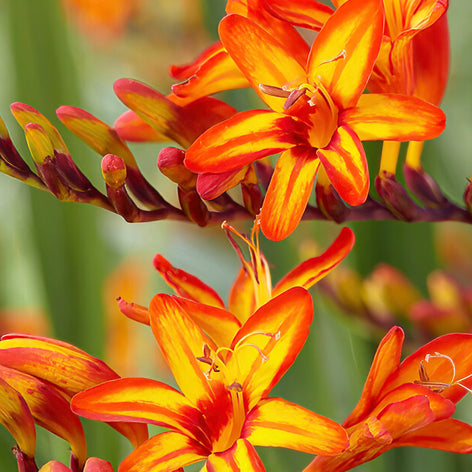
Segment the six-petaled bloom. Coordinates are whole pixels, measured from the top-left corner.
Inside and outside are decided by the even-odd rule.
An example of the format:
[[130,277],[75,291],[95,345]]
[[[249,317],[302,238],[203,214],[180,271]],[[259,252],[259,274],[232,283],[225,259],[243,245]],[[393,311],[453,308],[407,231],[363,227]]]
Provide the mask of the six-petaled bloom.
[[466,394],[471,392],[472,380],[472,334],[448,334],[435,339],[419,349],[400,363],[401,350],[404,337],[403,331],[398,327],[393,327],[382,340],[375,355],[360,401],[343,424],[349,434],[350,444],[346,451],[334,457],[317,456],[304,472],[340,472],[348,470],[372,459],[392,448],[403,446],[412,446],[439,449],[459,453],[472,453],[472,426],[451,417],[455,410],[455,404]]
[[75,395],[71,404],[73,411],[83,416],[103,421],[132,421],[157,424],[171,430],[152,437],[128,456],[120,465],[119,472],[132,472],[151,469],[156,472],[170,472],[195,462],[206,460],[205,471],[265,471],[253,445],[284,447],[315,454],[338,454],[348,445],[345,430],[335,422],[288,401],[267,395],[296,358],[307,337],[313,314],[312,301],[307,291],[300,287],[294,287],[260,307],[242,326],[227,345],[217,343],[200,328],[176,297],[160,294],[152,299],[149,309],[149,319],[154,335],[181,391],[158,381],[142,378],[125,378],[105,383]]

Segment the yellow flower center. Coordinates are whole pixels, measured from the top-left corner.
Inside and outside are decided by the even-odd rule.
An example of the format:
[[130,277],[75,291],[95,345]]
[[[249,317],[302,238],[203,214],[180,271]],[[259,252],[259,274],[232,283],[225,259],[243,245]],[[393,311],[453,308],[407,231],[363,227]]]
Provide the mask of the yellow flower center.
[[275,334],[260,332],[253,332],[243,337],[238,341],[233,349],[228,347],[220,347],[216,351],[212,351],[208,345],[203,345],[203,356],[196,359],[210,366],[207,373],[205,374],[209,381],[218,378],[223,381],[230,396],[232,407],[232,417],[217,440],[213,445],[213,452],[223,452],[230,448],[240,436],[246,417],[246,413],[244,403],[244,397],[243,384],[239,382],[241,369],[238,360],[238,354],[241,350],[249,347],[255,349],[264,363],[268,358],[256,343],[247,342],[248,338],[255,336],[267,336],[277,341],[280,337],[280,333]]

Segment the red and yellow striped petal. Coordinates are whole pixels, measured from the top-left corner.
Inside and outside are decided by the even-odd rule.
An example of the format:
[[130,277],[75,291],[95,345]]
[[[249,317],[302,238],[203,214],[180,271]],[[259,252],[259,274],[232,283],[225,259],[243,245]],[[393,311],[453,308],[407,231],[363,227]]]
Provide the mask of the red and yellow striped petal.
[[107,422],[125,421],[154,424],[161,426],[178,430],[198,441],[204,441],[205,437],[202,432],[205,428],[204,421],[201,412],[194,407],[190,401],[174,388],[160,382],[143,378],[123,378],[104,383],[80,393],[74,396],[71,402],[71,407],[74,412],[82,416],[92,419]]
[[341,113],[339,117],[339,122],[349,126],[358,136],[362,140],[369,140],[422,141],[435,138],[444,130],[446,117],[443,111],[436,106],[414,97],[398,94],[362,94],[356,106]]
[[292,0],[288,1],[284,0],[264,0],[265,7],[276,17],[296,26],[319,31],[333,13],[333,9],[326,5],[315,0]]
[[417,430],[405,434],[394,443],[394,447],[408,446],[430,448],[442,450],[457,453],[472,453],[472,426],[452,418],[432,423]]
[[208,48],[191,64],[184,66],[172,66],[170,72],[177,79],[186,81],[172,86],[172,91],[179,99],[179,104],[183,104],[221,91],[249,87],[250,83],[235,63],[222,44],[218,42]]
[[242,112],[214,126],[200,136],[187,151],[184,163],[189,170],[198,173],[208,172],[213,173],[220,173],[238,169],[256,160],[290,148],[300,143],[306,142],[306,125],[285,114],[262,110],[252,110]]
[[119,468],[119,472],[140,472],[144,471],[163,472],[173,472],[180,468],[204,459],[208,456],[209,452],[196,441],[177,432],[166,432],[152,437],[135,450],[122,461]]
[[341,453],[348,445],[348,437],[346,432],[338,423],[295,404],[280,398],[268,398],[260,401],[247,417],[242,434],[242,436],[256,446],[282,447],[313,454],[332,455]]
[[[419,374],[420,362],[423,361],[425,370],[431,382],[439,382],[452,383],[470,375],[472,372],[472,334],[449,334],[437,338],[423,346],[414,353],[405,359],[401,364],[397,372],[385,386],[385,389],[393,389],[404,383],[420,380]],[[463,387],[456,385],[442,391],[440,395],[456,403],[468,393]],[[424,361],[427,354],[435,356],[435,353],[439,353],[450,358],[454,364],[455,372],[455,377],[453,380],[453,367],[450,361],[443,357],[434,357],[427,362]],[[472,388],[472,376],[461,382],[466,388]]]
[[153,258],[153,264],[155,268],[165,280],[170,287],[174,289],[177,294],[185,298],[208,305],[225,309],[224,303],[219,296],[216,291],[196,277],[186,272],[171,265],[169,261],[165,259],[162,255],[158,254]]
[[99,154],[103,156],[109,153],[116,155],[122,159],[130,167],[137,168],[137,164],[133,155],[127,146],[118,135],[116,131],[108,125],[91,114],[79,108],[68,106],[62,106],[57,109],[56,113],[58,117],[65,126]]
[[261,228],[266,237],[276,241],[284,239],[294,231],[301,220],[311,194],[316,175],[320,162],[313,148],[304,146],[298,146],[290,149],[282,153],[278,160],[268,188],[260,214]]
[[339,127],[333,136],[328,146],[316,152],[331,183],[342,199],[347,203],[354,206],[364,203],[368,195],[369,189],[369,175],[365,153],[361,142],[353,130],[349,126],[345,125]]
[[0,377],[19,393],[25,401],[36,423],[56,435],[67,441],[70,445],[73,453],[77,458],[82,467],[87,457],[87,450],[84,433],[79,418],[71,412],[69,404],[55,387],[32,376],[0,365]]
[[384,20],[383,0],[351,0],[338,9],[327,21],[315,40],[312,47],[308,61],[308,81],[314,85],[320,80],[340,110],[354,106],[365,88],[379,51],[383,34]]
[[256,311],[243,326],[234,339],[231,347],[234,349],[238,344],[254,344],[258,346],[260,352],[253,347],[248,346],[237,351],[237,355],[233,356],[232,360],[238,364],[240,376],[237,380],[243,387],[248,411],[256,405],[260,399],[265,397],[293,363],[307,338],[313,314],[312,300],[310,294],[304,289],[300,287],[295,287],[272,299]]
[[194,123],[187,117],[182,108],[174,103],[166,97],[143,83],[130,79],[118,79],[114,85],[114,90],[119,99],[127,106],[134,111],[146,122],[158,132],[179,144],[184,148],[188,147],[198,134],[198,132],[194,127]]
[[253,280],[247,270],[243,267],[241,267],[236,279],[231,288],[229,296],[228,305],[229,311],[235,315],[241,323],[246,322],[249,317],[255,312],[256,302],[255,297],[254,284]]
[[288,273],[274,288],[272,294],[275,296],[295,286],[299,286],[308,289],[329,273],[334,268],[348,255],[354,244],[355,238],[353,231],[346,227],[344,227],[336,239],[328,249],[321,255],[310,259],[304,262]]
[[206,465],[206,472],[265,472],[265,469],[261,460],[256,451],[249,441],[240,438],[231,448],[225,451],[211,454],[208,458]]
[[342,425],[346,428],[356,424],[368,415],[383,390],[386,381],[397,369],[399,365],[401,357],[401,353],[404,337],[403,330],[398,327],[393,327],[382,340],[378,347],[365,383],[361,397],[357,405]]
[[149,313],[152,330],[166,360],[182,392],[196,407],[201,403],[212,404],[217,403],[213,387],[218,388],[220,383],[216,381],[209,382],[203,371],[209,367],[196,359],[203,356],[203,348],[205,344],[215,349],[214,344],[203,332],[191,318],[175,298],[164,294],[157,294],[152,300],[149,307]]
[[67,343],[49,338],[34,336],[13,334],[4,336],[0,342],[0,364],[7,367],[26,373],[49,382],[57,387],[67,395],[71,396],[80,391],[108,380],[118,378],[117,374],[102,361]]
[[31,458],[35,456],[36,442],[36,434],[34,422],[32,415],[24,399],[19,392],[12,387],[4,380],[0,377],[0,424],[4,425],[14,438],[18,446],[24,454]]
[[306,82],[306,76],[305,65],[308,54],[308,45],[300,58],[299,42],[296,49],[291,48],[292,44],[284,42],[285,38],[273,34],[246,17],[234,14],[230,14],[221,20],[219,27],[219,35],[224,46],[234,61],[263,101],[274,110],[282,113],[285,99],[263,93],[259,86],[261,84],[278,87],[291,86],[295,87],[302,83]]
[[242,325],[233,314],[223,309],[199,303],[183,298],[174,297],[178,303],[205,333],[214,340],[215,344],[219,346],[229,346],[232,340]]

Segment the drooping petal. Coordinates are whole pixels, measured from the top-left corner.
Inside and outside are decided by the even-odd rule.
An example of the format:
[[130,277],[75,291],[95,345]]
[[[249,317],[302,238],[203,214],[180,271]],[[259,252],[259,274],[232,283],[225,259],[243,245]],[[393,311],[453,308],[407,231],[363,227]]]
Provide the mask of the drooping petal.
[[320,163],[313,148],[304,146],[298,146],[290,149],[282,153],[278,160],[268,188],[260,214],[261,228],[265,236],[276,241],[284,239],[292,233],[300,222],[309,200],[318,168]]
[[357,405],[342,425],[346,428],[355,424],[362,420],[371,410],[375,405],[379,395],[383,388],[386,381],[397,369],[400,363],[401,353],[404,337],[403,330],[398,327],[393,327],[382,340],[377,350],[364,386],[363,392]]
[[119,472],[141,472],[145,470],[156,472],[173,472],[180,468],[204,459],[208,456],[209,452],[196,441],[178,432],[165,432],[152,437],[135,450],[122,461],[119,468]]
[[346,432],[338,423],[295,404],[280,398],[268,398],[260,401],[257,405],[248,415],[241,435],[256,446],[284,447],[312,454],[334,455],[343,451],[348,446],[348,437]]
[[262,110],[251,110],[236,114],[235,116],[214,126],[200,136],[187,151],[184,163],[189,170],[198,173],[204,172],[219,173],[237,169],[256,160],[290,148],[305,141],[306,131],[306,125],[285,114]]
[[208,458],[206,465],[206,472],[266,472],[262,462],[254,448],[249,441],[240,438],[231,448],[224,452],[211,454]]
[[247,79],[235,63],[224,47],[221,42],[217,42],[205,50],[193,63],[183,66],[172,66],[170,70],[172,76],[180,80],[184,80],[184,82],[172,85],[172,92],[181,100],[181,104],[225,90],[249,87],[250,85]]
[[175,290],[178,295],[200,303],[225,309],[224,303],[219,296],[216,291],[196,277],[186,272],[171,265],[169,261],[165,259],[162,255],[158,254],[153,258],[153,264],[155,268],[165,280],[169,286]]
[[414,97],[397,94],[362,94],[356,106],[341,113],[339,117],[340,123],[346,124],[358,135],[361,140],[384,140],[407,141],[411,140],[420,141],[437,137],[444,130],[446,117],[443,111],[436,106]]
[[36,432],[33,418],[29,409],[24,399],[19,392],[18,392],[0,377],[0,424],[4,425],[14,438],[19,447],[24,454],[31,458],[35,456],[36,442]]
[[[425,370],[431,382],[439,382],[452,383],[468,377],[460,383],[468,388],[472,388],[472,347],[472,335],[455,333],[438,337],[432,341],[423,346],[404,360],[396,373],[388,382],[388,389],[392,389],[404,383],[416,381],[420,380],[419,374],[420,364],[423,360]],[[456,403],[468,392],[459,385],[455,385],[441,392],[442,396]],[[435,357],[436,352],[451,359],[450,360],[445,357]],[[427,355],[433,356],[428,362],[424,361]],[[455,379],[453,376],[455,368]]]
[[20,371],[49,382],[57,387],[70,397],[80,391],[108,380],[118,378],[117,374],[102,361],[67,343],[48,338],[36,336],[11,334],[2,337],[0,344],[0,364]]
[[[293,363],[307,338],[313,314],[312,299],[308,292],[300,287],[295,287],[272,299],[256,311],[243,326],[233,341],[232,348],[236,347],[240,341],[243,346],[246,342],[250,345],[238,350],[235,356],[239,369],[240,377],[236,380],[242,384],[249,410],[255,406],[260,399],[265,397]],[[250,347],[251,343],[257,345],[260,351]]]
[[174,298],[179,304],[206,334],[211,337],[218,346],[229,346],[236,333],[240,329],[241,324],[235,316],[230,312],[223,309],[199,303],[183,298]]
[[308,78],[310,83],[315,84],[320,81],[326,88],[339,109],[353,107],[364,90],[376,59],[379,51],[383,33],[384,19],[383,0],[351,0],[342,6],[329,18],[313,43],[308,62]]
[[256,92],[267,105],[276,111],[282,112],[285,100],[282,98],[276,97],[263,93],[259,86],[260,84],[272,86],[281,88],[288,85],[296,86],[306,81],[306,73],[304,68],[308,52],[308,45],[300,58],[299,42],[294,49],[292,44],[284,42],[284,37],[279,38],[248,18],[235,14],[231,14],[222,19],[219,26],[219,34],[222,42],[228,52],[239,68],[245,75]]
[[206,438],[202,432],[204,428],[204,420],[200,412],[193,406],[191,402],[178,391],[167,385],[150,379],[138,378],[124,378],[104,383],[75,395],[71,402],[71,407],[74,412],[88,418],[105,422],[126,421],[155,424],[165,427],[176,429],[198,441],[202,441]]
[[354,206],[364,203],[367,197],[369,190],[369,175],[365,153],[361,142],[353,130],[349,126],[345,125],[339,127],[332,137],[331,141],[327,147],[318,150],[317,154],[331,183],[341,198],[347,203]]
[[448,418],[441,421],[434,422],[415,431],[405,434],[394,443],[394,447],[409,446],[431,448],[457,453],[468,453],[472,452],[472,426],[452,418]]
[[296,26],[319,31],[333,13],[333,9],[326,5],[315,0],[292,0],[287,2],[286,0],[264,0],[265,7],[275,16]]
[[84,433],[79,418],[71,412],[68,401],[62,396],[56,388],[48,383],[26,374],[0,365],[0,378],[4,380],[22,396],[31,412],[36,423],[56,435],[66,440],[71,446],[72,452],[77,458],[82,467],[87,457],[87,450]]
[[304,262],[291,271],[282,279],[278,283],[273,290],[272,295],[275,296],[295,286],[300,286],[308,289],[326,275],[344,259],[353,247],[355,239],[354,232],[345,226],[336,239],[328,249],[321,255],[310,259]]

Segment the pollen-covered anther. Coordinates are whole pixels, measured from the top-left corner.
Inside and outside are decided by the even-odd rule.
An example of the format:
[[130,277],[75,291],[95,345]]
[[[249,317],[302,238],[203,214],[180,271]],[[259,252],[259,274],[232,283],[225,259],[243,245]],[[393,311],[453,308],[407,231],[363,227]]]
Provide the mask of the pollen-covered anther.
[[230,385],[226,388],[231,391],[239,392],[239,393],[243,391],[243,387],[242,386],[239,382],[235,381]]

